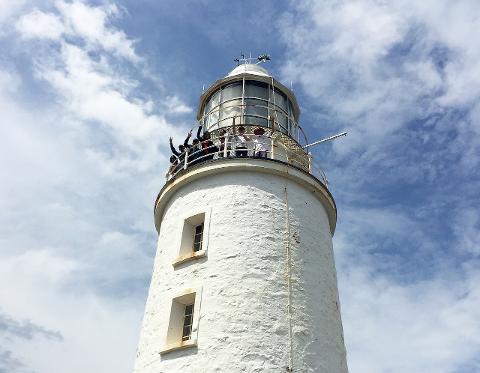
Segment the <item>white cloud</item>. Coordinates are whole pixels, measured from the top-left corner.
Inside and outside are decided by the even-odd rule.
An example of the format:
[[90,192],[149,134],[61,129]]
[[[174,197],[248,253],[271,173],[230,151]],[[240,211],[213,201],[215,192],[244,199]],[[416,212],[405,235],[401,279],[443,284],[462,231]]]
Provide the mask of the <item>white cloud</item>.
[[[145,101],[135,96],[133,92],[137,83],[112,67],[111,61],[112,55],[136,62],[140,61],[133,48],[133,42],[122,32],[108,25],[109,18],[119,15],[116,6],[93,7],[78,1],[70,3],[60,1],[55,4],[60,12],[58,16],[36,10],[22,17],[17,23],[17,28],[24,37],[54,38],[58,45],[47,49],[36,61],[37,76],[51,85],[69,115],[76,120],[93,125],[100,125],[109,137],[118,147],[108,152],[97,147],[85,149],[86,156],[92,161],[100,163],[104,172],[112,175],[127,168],[145,170],[156,166],[164,157],[152,138],[162,138],[162,134],[169,132],[175,134],[178,130],[169,125],[163,115],[153,112],[151,101]],[[164,114],[189,112],[191,110],[175,96],[169,96]],[[45,25],[52,24],[54,19],[57,24],[63,24],[65,31],[55,33]],[[81,37],[87,44],[87,49],[70,41],[70,36]],[[90,52],[95,52],[100,58],[92,57]]]
[[51,253],[29,252],[0,262],[0,271],[3,284],[15,284],[13,293],[10,286],[3,286],[0,292],[3,312],[14,314],[17,319],[28,319],[42,329],[54,329],[61,333],[63,340],[39,338],[27,339],[14,336],[0,336],[3,342],[8,342],[9,349],[13,350],[12,357],[25,365],[25,372],[32,368],[39,372],[49,372],[52,368],[52,360],[55,359],[55,369],[64,372],[109,371],[128,372],[133,365],[133,354],[138,336],[139,321],[142,311],[140,302],[134,303],[125,300],[102,297],[90,292],[73,287],[66,288],[65,268],[64,263],[68,259],[60,258]]
[[185,114],[192,113],[192,108],[186,105],[179,98],[175,96],[167,96],[166,99],[165,103],[167,111],[172,114]]
[[[480,277],[480,264],[477,259],[466,260],[462,266],[442,254],[443,248],[435,237],[429,237],[429,227],[418,224],[418,218],[408,216],[397,207],[389,208],[384,206],[380,209],[354,208],[344,209],[335,238],[335,247],[342,305],[342,315],[350,371],[358,373],[410,372],[415,373],[432,372],[445,373],[460,372],[462,366],[475,361],[480,352],[480,290],[477,285]],[[478,235],[478,227],[473,228],[477,223],[470,213],[455,220],[459,238],[469,240]],[[427,262],[424,268],[419,262],[405,256],[413,257],[422,254]],[[470,246],[460,241],[457,249],[468,250]],[[432,246],[433,251],[430,256],[425,251]],[[389,248],[385,250],[382,246],[386,241]],[[440,261],[441,271],[436,268]],[[464,218],[470,222],[465,225]]]
[[15,1],[7,0],[0,0],[0,27],[5,22],[11,17],[17,13],[23,7],[26,2],[26,0],[19,0]]
[[21,33],[22,37],[27,38],[44,38],[57,40],[65,32],[65,28],[59,17],[53,14],[41,12],[37,9],[30,13],[21,17],[16,25],[17,30]]
[[[283,70],[284,79],[298,82],[311,99],[311,103],[349,130],[352,135],[334,145],[334,149],[342,158],[354,152],[368,151],[370,156],[376,152],[398,147],[398,131],[407,127],[414,121],[434,115],[442,116],[454,109],[470,110],[480,102],[480,91],[478,81],[480,74],[478,63],[480,50],[478,42],[472,38],[479,26],[480,13],[476,1],[410,1],[385,2],[370,0],[355,1],[304,1],[291,3],[297,9],[294,15],[286,14],[279,26],[289,51]],[[474,118],[467,117],[468,130],[458,134],[468,137],[475,124]],[[478,164],[480,158],[471,151],[469,161]],[[478,146],[478,141],[468,141],[468,147],[474,149]],[[436,136],[435,127],[429,129],[432,136]]]
[[56,5],[70,29],[72,33],[83,38],[89,43],[102,46],[105,50],[135,62],[140,60],[134,49],[134,42],[128,38],[123,31],[120,31],[108,24],[111,19],[119,15],[118,7],[112,3],[103,7],[93,7],[86,4],[81,1],[74,1],[70,3],[62,1],[57,1]]
[[77,0],[72,2],[58,1],[55,4],[59,14],[47,13],[36,9],[21,17],[16,24],[16,28],[23,38],[51,39],[58,40],[62,34],[81,38],[85,41],[87,49],[94,49],[101,48],[108,52],[136,63],[141,61],[140,57],[136,54],[134,47],[134,41],[128,38],[123,31],[121,31],[110,25],[110,21],[119,15],[119,10],[114,3],[100,7],[96,7],[90,6],[83,2]]
[[480,314],[476,311],[480,308],[479,292],[476,283],[479,271],[477,267],[475,276],[469,277],[464,281],[438,278],[422,283],[410,285],[399,285],[382,276],[374,275],[369,268],[351,267],[341,275],[343,305],[342,309],[348,353],[348,360],[351,371],[358,373],[410,372],[415,373],[431,372],[446,373],[454,372],[465,363],[476,358],[480,351]]
[[114,5],[92,6],[80,1],[68,2],[59,1],[46,12],[40,7],[27,11],[14,22],[19,44],[5,58],[15,60],[15,53],[22,52],[30,59],[33,76],[28,75],[28,70],[18,71],[8,63],[0,62],[0,108],[2,119],[0,142],[1,163],[0,206],[5,213],[0,217],[0,283],[12,285],[0,288],[1,310],[19,320],[27,320],[46,329],[58,331],[64,338],[62,342],[37,338],[26,340],[9,336],[8,350],[0,350],[0,367],[22,371],[51,372],[53,359],[58,372],[129,372],[132,368],[144,303],[144,287],[150,273],[155,244],[151,209],[156,194],[163,183],[169,134],[179,138],[188,130],[165,119],[173,112],[184,113],[189,109],[174,93],[165,100],[173,104],[169,107],[152,105],[158,92],[137,94],[139,78],[146,79],[142,69],[149,69],[134,50],[134,41],[110,23],[121,14]]

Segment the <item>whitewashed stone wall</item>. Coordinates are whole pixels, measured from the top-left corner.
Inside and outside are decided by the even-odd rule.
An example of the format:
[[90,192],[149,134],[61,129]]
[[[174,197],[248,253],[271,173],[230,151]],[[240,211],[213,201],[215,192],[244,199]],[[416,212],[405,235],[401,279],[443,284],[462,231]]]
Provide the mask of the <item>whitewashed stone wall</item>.
[[[285,187],[287,182],[290,217],[290,230],[293,301],[293,372],[347,373],[347,368],[338,301],[337,284],[329,225],[325,209],[312,192],[290,180],[279,176],[255,172],[228,172],[196,180],[179,189],[166,207],[161,226],[153,275],[146,307],[134,373],[184,372],[286,372],[289,360],[289,341],[287,307],[288,301],[285,240],[286,236]],[[198,334],[198,347],[179,350],[160,355],[165,340],[172,295],[187,288],[202,288]],[[179,243],[184,216],[210,210],[207,256],[203,258],[188,262],[174,268],[172,263],[178,255]]]

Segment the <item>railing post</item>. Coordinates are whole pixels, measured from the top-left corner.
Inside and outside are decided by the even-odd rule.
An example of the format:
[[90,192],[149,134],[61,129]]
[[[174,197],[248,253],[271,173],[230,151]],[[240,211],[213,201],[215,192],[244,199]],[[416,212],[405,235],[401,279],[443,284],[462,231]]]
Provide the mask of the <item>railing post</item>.
[[272,116],[270,116],[269,121],[271,125],[271,152],[270,157],[271,159],[275,159],[274,156],[274,121],[274,117]]
[[233,126],[232,141],[233,139],[231,147],[233,152],[235,152],[236,144],[237,143],[233,140],[235,140],[236,132],[235,124],[236,122],[236,117],[234,117],[233,120]]

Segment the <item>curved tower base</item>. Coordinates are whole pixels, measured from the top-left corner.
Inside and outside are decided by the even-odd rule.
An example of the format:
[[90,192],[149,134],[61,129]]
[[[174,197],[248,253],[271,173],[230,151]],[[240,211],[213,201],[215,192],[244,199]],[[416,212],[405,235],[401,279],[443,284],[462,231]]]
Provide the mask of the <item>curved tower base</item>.
[[309,174],[279,162],[268,160],[239,159],[213,161],[192,169],[162,189],[156,205],[155,218],[159,235],[157,251],[134,373],[183,372],[311,372],[346,373],[347,369],[339,305],[331,235],[335,227],[336,213],[333,199],[323,184]]

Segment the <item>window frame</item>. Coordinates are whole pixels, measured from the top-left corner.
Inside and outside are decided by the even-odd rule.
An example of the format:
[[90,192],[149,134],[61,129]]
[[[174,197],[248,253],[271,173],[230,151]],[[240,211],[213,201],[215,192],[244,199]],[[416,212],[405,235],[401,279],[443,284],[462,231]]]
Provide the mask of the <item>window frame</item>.
[[[163,333],[164,334],[163,343],[159,351],[161,355],[174,351],[198,346],[198,336],[202,296],[202,286],[184,289],[179,292],[174,293],[170,293],[165,297],[170,301],[166,304],[170,306],[170,312],[166,312],[164,317],[167,317],[164,323],[165,327]],[[187,341],[183,339],[183,333],[185,314],[185,307],[189,305],[193,305],[193,310],[190,337]],[[181,315],[178,311],[182,311]]]
[[[193,316],[195,311],[194,304],[195,303],[190,303],[192,304],[185,305],[184,316],[182,334],[182,342],[186,341],[191,340],[192,336],[193,322]],[[188,329],[188,331],[186,334],[186,329]]]
[[[202,250],[203,243],[203,239],[204,227],[205,226],[204,222],[203,222],[195,226],[194,227],[193,248],[192,246],[193,252],[198,252]],[[199,245],[199,249],[196,249],[196,245]],[[199,227],[201,227],[201,231],[199,233]],[[197,238],[200,237],[200,238],[197,242]]]
[[[211,208],[205,208],[193,210],[179,218],[178,227],[175,233],[177,240],[175,244],[176,249],[175,249],[172,260],[172,264],[174,268],[184,263],[206,257],[208,252]],[[195,228],[203,222],[203,230],[200,250],[194,251],[195,234]],[[203,220],[200,218],[203,214]]]

